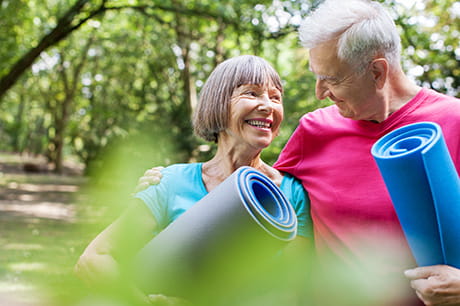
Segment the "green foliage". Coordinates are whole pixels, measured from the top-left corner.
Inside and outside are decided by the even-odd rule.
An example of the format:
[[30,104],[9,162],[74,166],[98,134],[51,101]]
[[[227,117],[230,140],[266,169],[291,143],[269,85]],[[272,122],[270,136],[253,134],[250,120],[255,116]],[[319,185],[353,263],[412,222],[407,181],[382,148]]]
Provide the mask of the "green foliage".
[[[0,101],[0,150],[46,154],[54,164],[58,164],[60,145],[65,156],[74,155],[87,165],[93,167],[101,162],[112,143],[136,138],[139,132],[153,126],[160,128],[174,146],[174,151],[159,161],[182,162],[208,159],[215,148],[193,136],[190,117],[201,87],[214,67],[226,58],[240,54],[254,54],[262,56],[272,63],[281,74],[285,87],[284,99],[285,119],[280,135],[263,154],[265,160],[272,164],[303,114],[328,103],[317,101],[314,94],[315,82],[313,75],[308,70],[308,54],[299,45],[296,30],[302,17],[319,2],[235,0],[216,1],[142,0],[88,1],[73,17],[72,26],[81,25],[45,50]],[[404,53],[404,67],[418,83],[452,95],[458,95],[460,71],[459,64],[459,31],[458,14],[453,11],[454,5],[449,0],[417,2],[411,7],[403,6],[398,0],[385,0],[398,17],[396,21],[401,30]],[[5,76],[19,59],[38,44],[48,33],[59,28],[58,20],[67,13],[75,1],[2,0],[0,10],[0,19],[2,47],[0,51],[0,76]]]
[[33,14],[28,5],[28,1],[24,0],[5,0],[0,2],[0,30],[0,39],[1,43],[0,54],[0,75],[3,75],[9,68],[21,55],[30,45],[27,45],[27,38],[30,34],[29,30],[30,30],[33,24]]
[[460,92],[460,51],[459,47],[460,35],[460,24],[459,20],[460,16],[458,5],[453,5],[451,1],[447,0],[441,1],[431,1],[415,4],[409,10],[397,7],[399,14],[397,22],[401,29],[403,46],[405,59],[404,63],[406,70],[416,78],[416,82],[421,86],[428,87],[447,94],[455,96],[459,96]]

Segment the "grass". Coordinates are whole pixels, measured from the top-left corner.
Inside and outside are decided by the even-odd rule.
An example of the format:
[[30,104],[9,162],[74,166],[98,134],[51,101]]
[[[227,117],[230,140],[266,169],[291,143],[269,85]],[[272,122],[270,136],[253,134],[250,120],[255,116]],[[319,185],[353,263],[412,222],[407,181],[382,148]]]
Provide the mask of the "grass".
[[[88,291],[73,274],[73,266],[88,243],[117,216],[126,205],[134,186],[126,182],[134,182],[141,173],[133,172],[127,175],[128,171],[118,171],[116,167],[106,166],[107,173],[100,173],[93,181],[76,174],[55,175],[48,172],[31,174],[22,171],[22,158],[16,155],[0,153],[0,305],[17,306],[97,306],[101,305],[120,306],[129,306],[118,301],[97,300],[97,297],[89,296],[87,300]],[[319,302],[314,305],[350,305],[359,306],[376,305],[398,293],[394,293],[396,287],[385,279],[368,278],[375,267],[362,267],[365,273],[345,268],[333,261],[326,268],[314,265],[312,271],[301,268],[306,264],[310,265],[308,256],[303,255],[296,260],[282,267],[281,271],[274,271],[289,280],[280,287],[289,288],[288,293],[294,289],[301,293],[300,298],[311,299],[310,292],[315,292],[314,297]],[[271,292],[265,292],[257,296],[259,281],[262,285],[267,279],[258,279],[234,295],[239,299],[241,295],[248,294],[249,303],[226,303],[220,305],[270,306],[277,305],[306,305],[306,303],[297,304],[289,299],[293,297],[290,292],[283,303],[272,297]],[[127,167],[134,168],[131,160],[114,163]],[[200,290],[196,292],[211,295],[220,293],[207,290]],[[239,282],[239,277],[235,283],[238,290]],[[137,167],[144,170],[148,167]]]
[[0,159],[0,305],[3,298],[28,305],[48,305],[55,301],[63,301],[71,299],[81,286],[80,282],[73,276],[72,267],[87,244],[103,226],[106,207],[101,205],[97,206],[89,202],[84,207],[80,204],[87,198],[82,191],[87,180],[80,175],[56,175],[48,172],[30,174],[22,171],[20,156],[2,153]]

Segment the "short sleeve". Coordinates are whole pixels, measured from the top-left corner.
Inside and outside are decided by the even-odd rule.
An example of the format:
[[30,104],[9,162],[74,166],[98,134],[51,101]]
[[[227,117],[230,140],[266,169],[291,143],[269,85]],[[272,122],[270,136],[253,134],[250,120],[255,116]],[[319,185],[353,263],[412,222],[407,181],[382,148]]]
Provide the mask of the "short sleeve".
[[157,222],[160,230],[166,227],[169,223],[168,213],[167,192],[166,183],[164,179],[162,179],[159,185],[151,185],[146,189],[135,194],[134,197],[142,200],[151,212],[153,216]]
[[298,221],[297,235],[309,238],[313,238],[313,226],[310,211],[310,202],[307,191],[303,187],[300,181],[294,177],[286,173],[284,177],[280,187],[283,192],[284,193],[295,210]]

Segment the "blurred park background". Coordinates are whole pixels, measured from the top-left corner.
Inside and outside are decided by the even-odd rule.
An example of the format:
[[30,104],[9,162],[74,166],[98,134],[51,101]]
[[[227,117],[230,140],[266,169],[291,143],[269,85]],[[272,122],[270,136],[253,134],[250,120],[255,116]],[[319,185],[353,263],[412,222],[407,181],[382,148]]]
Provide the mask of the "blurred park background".
[[[190,118],[202,85],[213,68],[224,59],[241,54],[254,54],[264,57],[279,71],[284,83],[285,120],[279,138],[262,154],[267,163],[273,163],[303,113],[327,105],[329,101],[318,101],[314,95],[315,79],[308,69],[308,53],[300,46],[296,31],[303,16],[322,1],[263,0],[0,0],[0,306],[4,298],[27,304],[42,299],[70,300],[72,295],[61,289],[78,285],[72,274],[72,266],[88,242],[126,207],[137,180],[148,167],[179,162],[202,161],[211,156],[215,147],[194,137],[191,127]],[[414,81],[420,85],[454,96],[460,96],[460,2],[452,0],[384,0],[400,30],[403,47],[403,67]]]

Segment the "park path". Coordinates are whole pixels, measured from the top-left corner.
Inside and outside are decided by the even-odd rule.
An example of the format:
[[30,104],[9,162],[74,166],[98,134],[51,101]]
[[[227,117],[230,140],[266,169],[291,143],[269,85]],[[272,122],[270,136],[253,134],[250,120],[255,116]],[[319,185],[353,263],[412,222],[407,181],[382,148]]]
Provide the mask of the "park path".
[[81,248],[80,244],[70,237],[74,237],[78,219],[76,199],[79,189],[86,180],[74,169],[67,169],[67,175],[56,175],[44,170],[43,160],[27,158],[27,162],[37,163],[42,171],[33,173],[24,171],[24,157],[12,154],[0,153],[0,305],[4,305],[7,298],[8,304],[29,305],[38,305],[37,288],[45,282],[54,283],[61,281],[64,275],[68,275],[72,264],[76,257],[77,248]]

